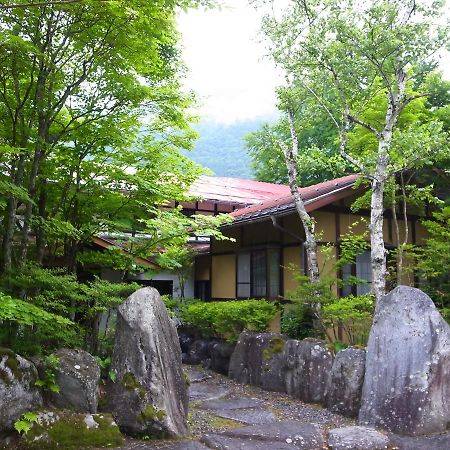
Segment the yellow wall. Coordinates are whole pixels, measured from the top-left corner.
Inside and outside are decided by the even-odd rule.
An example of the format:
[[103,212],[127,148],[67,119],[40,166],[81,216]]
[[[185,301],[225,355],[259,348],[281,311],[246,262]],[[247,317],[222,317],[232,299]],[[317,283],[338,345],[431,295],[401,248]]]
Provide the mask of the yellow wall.
[[285,247],[283,250],[283,259],[282,263],[283,267],[283,283],[284,295],[296,288],[298,284],[294,277],[293,271],[288,268],[292,263],[296,268],[297,273],[303,273],[301,265],[301,251],[302,251],[300,246],[294,246],[292,247]]
[[213,298],[229,298],[227,299],[235,298],[236,294],[236,258],[234,254],[232,255],[222,255],[212,256],[211,284],[212,290],[211,294]]
[[318,233],[317,241],[330,242],[335,242],[336,235],[335,228],[335,223],[336,221],[335,214],[331,212],[325,212],[315,211],[311,214],[315,220],[316,224],[316,233]]

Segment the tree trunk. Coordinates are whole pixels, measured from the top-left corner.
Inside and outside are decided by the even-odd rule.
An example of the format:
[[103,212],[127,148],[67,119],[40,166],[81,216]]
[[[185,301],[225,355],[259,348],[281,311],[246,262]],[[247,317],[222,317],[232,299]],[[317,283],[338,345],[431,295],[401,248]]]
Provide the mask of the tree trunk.
[[298,139],[296,131],[294,127],[294,114],[292,110],[288,108],[288,117],[291,135],[292,144],[291,148],[283,143],[280,143],[283,149],[288,173],[289,185],[296,209],[303,226],[305,234],[305,246],[307,257],[307,268],[308,276],[311,282],[315,283],[319,281],[319,271],[317,255],[317,243],[315,237],[315,226],[313,218],[307,213],[305,206],[298,189],[297,178],[296,156],[298,153]]
[[378,156],[376,173],[372,180],[372,194],[370,204],[370,252],[372,268],[372,291],[375,296],[377,303],[386,291],[386,277],[387,273],[386,266],[386,250],[384,246],[383,225],[384,218],[383,214],[384,210],[383,204],[384,190],[386,182],[386,178],[388,162],[388,151],[392,134],[393,133],[389,132],[380,136],[378,147]]

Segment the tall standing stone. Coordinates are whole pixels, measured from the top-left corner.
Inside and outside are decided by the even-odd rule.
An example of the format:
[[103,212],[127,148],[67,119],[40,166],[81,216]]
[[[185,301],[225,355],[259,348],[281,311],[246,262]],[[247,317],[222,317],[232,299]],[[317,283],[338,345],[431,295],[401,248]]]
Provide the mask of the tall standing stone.
[[117,374],[116,382],[110,384],[111,408],[116,421],[123,432],[136,437],[148,436],[153,438],[169,436],[176,437],[188,435],[187,417],[188,403],[187,386],[181,363],[181,350],[176,329],[169,317],[158,292],[153,288],[143,288],[135,292],[123,303],[118,308],[115,339],[111,369]]
[[337,353],[333,362],[326,397],[325,406],[333,412],[352,417],[357,417],[360,408],[362,388],[364,379],[366,350],[349,347]]
[[327,347],[325,342],[317,339],[308,338],[301,341],[295,340],[291,340],[287,341],[284,352],[285,366],[285,384],[287,393],[306,402],[320,403],[324,401],[326,394],[329,376],[333,362],[333,357]]
[[379,301],[367,348],[366,367],[359,420],[360,424],[383,428],[401,434],[426,434],[445,430],[450,422],[450,327],[441,316],[430,298],[420,290],[411,287],[399,286]]

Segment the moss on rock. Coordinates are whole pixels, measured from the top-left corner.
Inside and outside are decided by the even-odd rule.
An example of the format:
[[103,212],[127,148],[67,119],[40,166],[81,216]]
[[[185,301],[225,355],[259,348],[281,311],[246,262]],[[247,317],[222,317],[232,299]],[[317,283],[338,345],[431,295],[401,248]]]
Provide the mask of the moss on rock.
[[148,405],[141,413],[141,415],[144,421],[152,421],[161,420],[166,416],[166,412],[163,410],[159,410],[152,405]]
[[285,344],[285,340],[279,337],[275,336],[270,341],[267,347],[263,350],[262,354],[264,359],[266,360],[270,360],[277,354],[279,354],[283,352]]
[[23,373],[20,367],[20,364],[15,354],[12,350],[5,348],[0,347],[0,362],[3,361],[4,366],[0,370],[0,378],[4,383],[8,385],[12,383],[14,378],[21,381],[23,377]]
[[144,388],[136,378],[133,373],[129,372],[127,372],[123,375],[122,379],[122,383],[125,389],[129,391],[133,391],[137,390],[138,394],[141,399],[145,399],[145,394],[146,392]]
[[53,419],[47,420],[49,413],[45,412],[40,414],[38,423],[33,423],[31,430],[23,436],[19,445],[19,449],[40,450],[54,450],[59,449],[70,450],[119,447],[123,444],[123,437],[118,427],[110,414],[100,414],[92,415],[92,418],[97,425],[89,427],[85,418],[90,415],[82,414],[77,414],[66,411],[59,412],[51,412]]

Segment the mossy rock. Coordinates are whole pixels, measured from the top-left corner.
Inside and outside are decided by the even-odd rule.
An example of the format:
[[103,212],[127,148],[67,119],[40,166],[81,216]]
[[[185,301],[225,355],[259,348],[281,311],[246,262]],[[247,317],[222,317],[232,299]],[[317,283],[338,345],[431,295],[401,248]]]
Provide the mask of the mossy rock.
[[125,389],[129,391],[137,391],[138,395],[142,401],[145,397],[145,393],[146,393],[145,389],[139,382],[136,378],[134,374],[130,372],[126,372],[123,377],[122,379],[122,383]]
[[10,385],[13,381],[10,376],[6,368],[8,368],[15,379],[21,381],[23,377],[23,373],[21,369],[20,370],[20,365],[15,353],[9,349],[0,347],[0,360],[4,360],[5,369],[0,368],[0,380]]
[[53,450],[57,449],[72,450],[99,448],[109,448],[120,447],[124,441],[123,437],[118,427],[110,414],[80,414],[67,411],[51,410],[47,410],[39,413],[38,421],[33,424],[30,431],[23,436],[19,445],[19,449],[24,450]]
[[263,350],[262,354],[264,359],[268,361],[270,361],[274,356],[283,352],[285,345],[286,341],[283,338],[275,336],[270,341],[266,348]]

